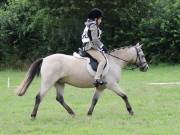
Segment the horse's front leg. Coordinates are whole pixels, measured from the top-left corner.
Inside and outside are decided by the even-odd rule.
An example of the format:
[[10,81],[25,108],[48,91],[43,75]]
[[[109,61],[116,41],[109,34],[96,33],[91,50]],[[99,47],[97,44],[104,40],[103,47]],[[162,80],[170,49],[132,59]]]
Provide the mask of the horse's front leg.
[[92,113],[97,102],[103,90],[101,89],[96,88],[96,90],[93,97],[91,105],[87,113],[87,115],[90,115],[88,116],[92,115]]
[[107,84],[107,88],[111,90],[117,94],[118,96],[122,97],[122,98],[124,101],[126,105],[126,107],[130,115],[133,115],[133,111],[131,106],[128,100],[128,98],[126,94],[125,95],[125,91],[124,93],[123,91],[118,84],[119,83],[115,83],[111,84]]

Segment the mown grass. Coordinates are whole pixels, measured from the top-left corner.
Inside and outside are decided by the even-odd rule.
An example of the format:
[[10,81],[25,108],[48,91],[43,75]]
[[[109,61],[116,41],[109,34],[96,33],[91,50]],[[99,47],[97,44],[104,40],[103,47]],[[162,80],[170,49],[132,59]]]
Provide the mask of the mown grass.
[[[86,113],[90,105],[94,90],[92,89],[81,89],[70,86],[67,86],[65,90],[65,99],[67,102],[73,109],[76,113],[76,117],[69,116],[62,106],[57,103],[55,99],[55,90],[53,87],[44,99],[39,109],[38,115],[36,120],[31,120],[30,116],[34,103],[34,99],[38,90],[40,80],[36,78],[24,97],[19,97],[15,95],[15,88],[21,81],[24,77],[25,72],[20,72],[8,70],[4,71],[0,71],[0,135],[19,135],[23,134],[38,135],[49,135],[53,134],[66,135],[121,135],[119,134],[128,135],[178,135],[180,131],[180,85],[170,85],[156,86],[148,85],[148,83],[155,82],[180,82],[180,65],[173,66],[165,65],[161,65],[159,66],[152,66],[148,72],[144,73],[137,71],[129,71],[125,70],[123,73],[120,84],[129,97],[129,100],[136,114],[133,116],[128,115],[124,103],[121,98],[116,95],[111,91],[105,90],[96,106],[92,117],[87,117]],[[10,88],[7,88],[7,78],[10,77]]]

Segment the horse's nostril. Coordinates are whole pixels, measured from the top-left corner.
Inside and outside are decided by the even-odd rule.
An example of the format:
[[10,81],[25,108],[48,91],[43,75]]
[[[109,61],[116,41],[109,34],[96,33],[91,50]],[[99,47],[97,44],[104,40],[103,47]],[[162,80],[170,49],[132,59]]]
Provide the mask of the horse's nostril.
[[146,71],[150,68],[149,67],[147,64],[144,69],[144,71]]
[[140,68],[140,71],[146,72],[149,68],[149,66],[148,65],[144,65],[144,66]]
[[146,68],[149,69],[149,66],[147,64]]

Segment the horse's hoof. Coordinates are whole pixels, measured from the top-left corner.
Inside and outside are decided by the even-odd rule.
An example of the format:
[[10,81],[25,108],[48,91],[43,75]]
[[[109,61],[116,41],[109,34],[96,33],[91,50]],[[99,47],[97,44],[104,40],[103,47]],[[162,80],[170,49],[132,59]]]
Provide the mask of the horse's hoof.
[[31,115],[31,119],[32,121],[36,119],[36,117],[32,117]]
[[36,116],[37,115],[31,114],[31,120],[35,120]]
[[127,108],[127,110],[128,111],[130,115],[134,115],[134,113],[131,107]]
[[128,113],[132,116],[134,115],[134,112],[132,110]]
[[92,116],[92,112],[88,112],[87,115],[88,116]]
[[73,119],[76,115],[73,113],[74,114],[70,114]]
[[68,113],[72,116],[75,116],[75,113],[72,111],[71,111]]
[[133,108],[128,108],[128,111],[130,115],[134,115],[134,113],[132,109]]

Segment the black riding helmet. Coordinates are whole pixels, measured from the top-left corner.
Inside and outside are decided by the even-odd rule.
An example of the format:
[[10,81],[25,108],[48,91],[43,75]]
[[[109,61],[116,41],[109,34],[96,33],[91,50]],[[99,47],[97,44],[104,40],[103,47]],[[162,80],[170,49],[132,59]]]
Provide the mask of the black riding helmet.
[[97,8],[92,9],[90,12],[89,11],[87,18],[88,16],[88,19],[94,20],[95,18],[104,17],[103,15],[103,11]]

